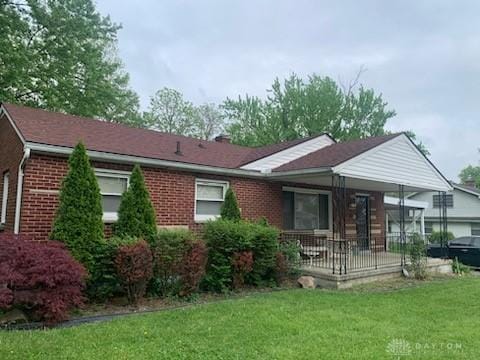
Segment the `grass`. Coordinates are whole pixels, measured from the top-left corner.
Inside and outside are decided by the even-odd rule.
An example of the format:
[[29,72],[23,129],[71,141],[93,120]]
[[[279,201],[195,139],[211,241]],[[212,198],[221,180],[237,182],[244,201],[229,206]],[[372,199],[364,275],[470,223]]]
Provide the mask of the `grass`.
[[480,322],[480,277],[465,277],[423,283],[409,283],[407,287],[389,286],[373,287],[369,286],[347,291],[314,290],[310,291],[298,289],[251,295],[246,297],[174,310],[124,317],[107,322],[84,325],[72,328],[18,332],[0,332],[0,359],[203,359],[350,359],[398,359],[387,351],[387,346],[394,339],[408,341],[412,355],[401,358],[444,359],[460,358],[475,359],[480,353],[480,338],[478,334]]

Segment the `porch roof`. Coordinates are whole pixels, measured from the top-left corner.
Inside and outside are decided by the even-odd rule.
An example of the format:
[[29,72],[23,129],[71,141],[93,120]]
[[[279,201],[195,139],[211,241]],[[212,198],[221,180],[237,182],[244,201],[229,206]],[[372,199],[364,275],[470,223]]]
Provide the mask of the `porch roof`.
[[344,176],[346,180],[346,187],[355,189],[388,192],[395,192],[399,190],[399,185],[404,185],[404,191],[410,192],[433,191],[448,191],[452,189],[452,185],[404,133],[395,136],[389,137],[384,141],[368,149],[361,153],[331,165],[316,168],[296,169],[293,163],[306,162],[305,158],[321,157],[322,153],[341,144],[336,144],[325,148],[290,163],[289,171],[286,166],[281,166],[282,171],[274,171],[271,176],[278,180],[297,182],[307,184],[328,186],[332,184],[332,175]]
[[[345,176],[345,187],[358,190],[386,192],[399,192],[399,185],[404,185],[404,191],[407,192],[440,191],[449,191],[445,186],[445,190],[433,189],[425,185],[406,184],[398,180],[398,184],[393,181],[389,182],[384,181],[381,179],[365,179]],[[319,173],[311,172],[304,174],[284,174],[280,173],[274,177],[275,181],[290,182],[307,185],[312,185],[329,187],[332,186],[332,178],[336,173],[331,169],[319,169]]]

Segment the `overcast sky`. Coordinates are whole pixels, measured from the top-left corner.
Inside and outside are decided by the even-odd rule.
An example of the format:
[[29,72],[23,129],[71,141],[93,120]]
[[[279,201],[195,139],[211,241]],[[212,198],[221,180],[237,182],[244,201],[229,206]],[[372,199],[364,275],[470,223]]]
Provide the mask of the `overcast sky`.
[[132,86],[140,96],[143,109],[148,105],[149,98],[156,90],[166,86],[179,90],[193,103],[220,102],[225,98],[247,93],[263,96],[275,77],[286,78],[292,71],[304,76],[313,72],[346,82],[350,81],[362,66],[368,70],[361,76],[361,83],[378,91],[398,114],[387,123],[387,128],[394,131],[413,129],[430,150],[432,160],[447,177],[455,180],[460,170],[470,163],[478,166],[480,141],[480,1],[281,1],[173,1],[138,1],[98,0],[97,7],[102,14],[109,14],[113,21],[124,25],[119,34],[119,53],[131,77]]

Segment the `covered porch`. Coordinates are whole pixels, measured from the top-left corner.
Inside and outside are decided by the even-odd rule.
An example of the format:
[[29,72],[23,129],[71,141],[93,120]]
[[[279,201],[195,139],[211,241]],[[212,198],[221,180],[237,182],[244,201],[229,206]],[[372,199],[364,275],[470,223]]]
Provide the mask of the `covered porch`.
[[[420,217],[426,205],[414,203],[406,198],[407,193],[426,191],[439,191],[442,200],[450,185],[446,181],[442,184],[409,181],[405,181],[404,177],[393,174],[376,176],[364,176],[330,169],[321,171],[278,176],[276,180],[283,182],[284,202],[284,228],[281,235],[281,243],[298,245],[302,272],[306,274],[315,274],[315,277],[348,276],[359,277],[390,273],[400,274],[409,261],[408,250],[409,244],[415,236],[426,242],[423,225],[418,229],[408,229],[405,219],[410,210]],[[393,211],[397,214],[398,232],[388,232],[388,218]],[[443,201],[442,222],[446,224],[446,201]],[[432,266],[445,265],[436,259],[429,259]]]

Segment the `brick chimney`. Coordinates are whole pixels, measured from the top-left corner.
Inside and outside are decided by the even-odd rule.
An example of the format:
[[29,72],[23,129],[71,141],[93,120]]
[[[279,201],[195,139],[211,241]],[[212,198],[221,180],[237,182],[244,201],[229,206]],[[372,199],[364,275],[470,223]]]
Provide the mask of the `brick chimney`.
[[221,134],[214,138],[215,142],[224,143],[229,143],[231,142],[231,138],[227,135],[225,134]]

